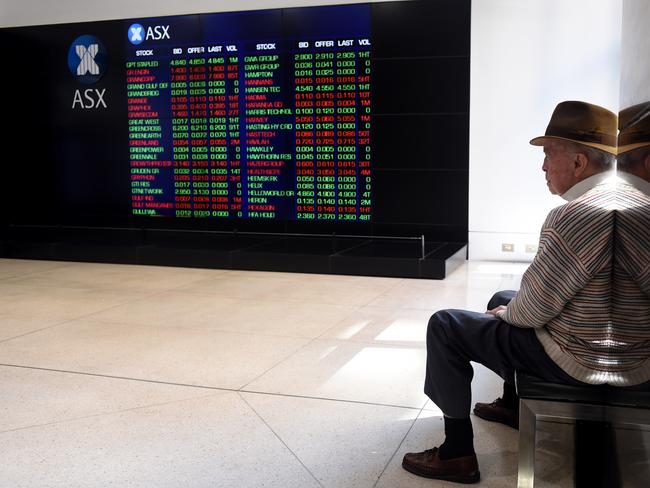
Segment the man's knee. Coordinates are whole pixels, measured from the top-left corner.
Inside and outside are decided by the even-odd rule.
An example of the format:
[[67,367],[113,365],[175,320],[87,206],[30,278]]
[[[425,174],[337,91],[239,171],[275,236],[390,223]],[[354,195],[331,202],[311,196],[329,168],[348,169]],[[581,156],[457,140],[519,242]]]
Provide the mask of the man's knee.
[[498,292],[494,294],[488,303],[487,310],[491,310],[501,305],[506,305],[513,299],[517,292],[513,290],[504,290]]
[[427,344],[431,344],[432,342],[439,343],[447,343],[448,332],[451,320],[451,314],[449,310],[441,310],[432,315],[428,323],[427,334]]

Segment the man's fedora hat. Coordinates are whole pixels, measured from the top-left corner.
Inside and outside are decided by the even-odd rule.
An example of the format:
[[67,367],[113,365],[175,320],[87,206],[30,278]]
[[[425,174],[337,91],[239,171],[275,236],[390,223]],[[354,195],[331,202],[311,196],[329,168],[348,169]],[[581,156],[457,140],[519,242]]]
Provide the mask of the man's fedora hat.
[[544,136],[536,137],[529,142],[533,145],[542,146],[548,139],[559,139],[573,142],[602,150],[612,154],[616,154],[617,148],[617,118],[616,114],[602,107],[584,102],[578,101],[566,101],[558,104],[552,115]]
[[618,154],[622,154],[641,147],[650,146],[650,102],[646,102],[626,108],[620,111],[619,118]]

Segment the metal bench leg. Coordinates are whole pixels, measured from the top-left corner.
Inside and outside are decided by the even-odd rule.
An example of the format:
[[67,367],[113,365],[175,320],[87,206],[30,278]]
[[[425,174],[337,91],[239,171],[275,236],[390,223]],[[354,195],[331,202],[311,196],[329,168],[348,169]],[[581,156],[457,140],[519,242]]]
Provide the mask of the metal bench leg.
[[521,399],[519,405],[519,454],[518,477],[517,488],[534,488],[535,443],[536,437],[536,416],[530,408],[526,400]]

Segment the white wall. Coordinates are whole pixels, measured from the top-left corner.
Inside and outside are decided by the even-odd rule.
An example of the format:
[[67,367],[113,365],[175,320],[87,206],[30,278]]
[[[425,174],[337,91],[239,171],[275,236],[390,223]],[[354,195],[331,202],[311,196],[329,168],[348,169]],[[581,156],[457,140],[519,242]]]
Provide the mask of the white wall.
[[[472,0],[469,223],[470,259],[530,260],[533,255],[524,253],[524,244],[537,244],[540,227],[547,212],[563,200],[548,194],[541,170],[541,150],[528,145],[530,138],[543,134],[553,108],[559,101],[571,99],[584,100],[618,110],[622,0]],[[363,0],[191,0],[184,2],[173,0],[120,0],[97,2],[86,0],[0,0],[0,26],[27,25],[190,13],[348,3],[359,3]],[[515,253],[501,253],[502,242],[515,244]],[[641,4],[648,0],[625,0]]]
[[621,77],[620,106],[624,108],[650,100],[650,37],[647,26],[650,19],[650,2],[646,0],[624,0],[623,7],[621,69]]
[[[472,4],[471,83],[470,110],[470,197],[469,201],[470,259],[530,260],[534,254],[526,254],[524,247],[526,243],[537,244],[539,230],[548,211],[565,201],[548,193],[541,167],[543,158],[541,149],[528,145],[530,138],[543,134],[553,109],[558,102],[565,100],[584,100],[617,111],[619,91],[621,0],[474,0]],[[515,253],[503,253],[500,246],[503,242],[515,244]]]

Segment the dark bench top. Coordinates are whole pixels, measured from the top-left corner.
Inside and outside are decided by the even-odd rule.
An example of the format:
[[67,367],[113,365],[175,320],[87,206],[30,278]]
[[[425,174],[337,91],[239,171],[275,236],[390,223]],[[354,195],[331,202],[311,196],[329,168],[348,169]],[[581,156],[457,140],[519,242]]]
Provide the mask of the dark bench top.
[[604,385],[590,386],[577,386],[547,382],[537,377],[517,372],[516,379],[517,392],[520,398],[527,399],[581,403],[586,403],[603,405],[633,407],[650,409],[650,385],[645,390],[638,387],[627,388]]

